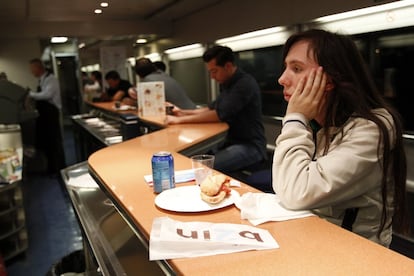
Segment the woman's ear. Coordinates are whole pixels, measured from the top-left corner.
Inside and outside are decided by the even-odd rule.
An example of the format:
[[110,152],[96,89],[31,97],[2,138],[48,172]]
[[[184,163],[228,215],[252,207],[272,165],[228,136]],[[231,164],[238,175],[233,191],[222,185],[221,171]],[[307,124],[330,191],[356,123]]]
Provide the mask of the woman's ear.
[[329,92],[333,90],[335,87],[335,86],[332,81],[330,77],[328,77],[325,88],[325,90]]

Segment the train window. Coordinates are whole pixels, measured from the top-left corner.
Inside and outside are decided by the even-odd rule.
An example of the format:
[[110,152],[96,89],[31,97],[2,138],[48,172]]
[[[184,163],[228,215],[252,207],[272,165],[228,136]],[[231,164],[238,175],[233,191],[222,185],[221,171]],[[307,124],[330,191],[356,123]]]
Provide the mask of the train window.
[[277,82],[278,77],[281,75],[283,62],[282,57],[283,46],[276,46],[278,47],[273,47],[237,52],[236,55],[237,65],[246,72],[252,75],[257,81],[262,92],[262,103],[263,114],[267,116],[284,116],[286,108],[286,103],[283,97],[282,87]]
[[206,104],[208,101],[208,92],[207,77],[204,63],[201,57],[199,58],[195,58],[180,60],[172,61],[169,63],[170,71],[171,76],[175,78],[183,87],[186,91],[189,97],[197,104]]
[[372,71],[377,86],[379,90],[390,103],[398,110],[402,117],[404,125],[405,131],[409,133],[414,133],[414,117],[412,116],[410,96],[414,91],[414,84],[412,80],[414,73],[411,68],[414,63],[414,28],[406,28],[404,29],[365,34],[358,37],[358,40],[362,41],[365,47],[362,53]]

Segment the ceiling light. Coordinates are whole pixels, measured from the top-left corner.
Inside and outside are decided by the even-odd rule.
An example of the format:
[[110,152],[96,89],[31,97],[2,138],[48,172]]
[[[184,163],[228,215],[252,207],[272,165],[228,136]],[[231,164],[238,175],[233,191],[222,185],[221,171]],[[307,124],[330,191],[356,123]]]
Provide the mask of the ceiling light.
[[52,37],[50,41],[52,43],[64,43],[68,41],[68,37],[58,36],[56,37]]
[[202,47],[202,45],[198,43],[194,44],[179,47],[175,48],[172,48],[165,51],[165,53],[169,54],[181,52],[187,51],[195,49]]
[[159,53],[155,52],[154,53],[148,54],[143,57],[150,59],[153,62],[157,61],[161,61],[161,55]]
[[141,38],[139,39],[138,40],[137,38],[136,43],[140,44],[144,44],[147,43],[147,39]]
[[81,49],[85,47],[87,45],[84,43],[80,43],[78,46],[79,49]]
[[314,22],[320,27],[335,32],[339,32],[347,34],[352,34],[365,33],[389,29],[393,29],[410,26],[414,25],[414,19],[412,15],[414,11],[414,0],[406,0],[404,1],[397,1],[386,4],[351,11],[317,18]]
[[94,12],[96,14],[101,14],[102,12],[102,10],[100,9],[95,9]]
[[180,60],[184,59],[201,57],[203,54],[205,49],[203,45],[199,43],[195,43],[197,44],[193,44],[175,48],[169,49],[164,52],[169,55],[168,56],[170,60]]
[[100,5],[101,7],[105,8],[109,6],[110,5],[106,2],[101,2]]
[[262,48],[280,45],[284,44],[291,33],[283,27],[273,27],[269,28],[260,30],[246,33],[238,35],[217,40],[216,44],[222,45],[230,47],[234,51],[241,51],[253,49],[258,48]]

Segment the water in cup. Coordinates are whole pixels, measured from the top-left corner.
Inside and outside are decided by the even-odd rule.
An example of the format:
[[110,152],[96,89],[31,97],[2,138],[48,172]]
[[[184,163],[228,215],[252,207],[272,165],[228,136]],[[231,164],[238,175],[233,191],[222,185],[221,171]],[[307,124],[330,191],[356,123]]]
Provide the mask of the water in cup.
[[202,154],[204,155],[196,155],[191,157],[192,163],[192,167],[194,171],[196,184],[200,185],[208,175],[212,173],[214,165],[214,155],[208,155]]

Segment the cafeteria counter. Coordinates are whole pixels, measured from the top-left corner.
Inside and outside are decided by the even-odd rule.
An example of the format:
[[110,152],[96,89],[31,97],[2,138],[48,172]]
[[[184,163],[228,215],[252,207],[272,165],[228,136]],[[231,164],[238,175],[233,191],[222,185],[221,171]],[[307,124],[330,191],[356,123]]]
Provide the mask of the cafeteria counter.
[[[302,274],[311,275],[353,274],[362,275],[408,275],[414,273],[414,261],[391,250],[387,249],[316,217],[310,217],[291,221],[267,223],[260,226],[270,232],[281,246],[278,250],[252,251],[225,255],[183,259],[166,260],[162,263],[168,268],[163,271],[168,274],[191,275],[208,275],[213,274],[234,275],[259,274],[268,275],[276,273],[282,275]],[[145,248],[148,244],[153,218],[166,216],[181,221],[195,221],[222,222],[242,224],[249,223],[240,219],[240,213],[235,206],[209,212],[188,214],[165,211],[154,206],[155,195],[145,182],[143,176],[151,172],[150,158],[155,151],[165,150],[173,152],[176,170],[188,169],[192,164],[187,157],[179,153],[189,147],[194,147],[205,139],[223,131],[219,126],[194,124],[190,125],[170,126],[161,130],[100,150],[89,157],[88,162],[90,172],[101,188],[111,200],[136,235],[142,238]],[[258,192],[251,187],[243,184],[237,191],[241,194],[251,191]]]
[[[249,224],[240,218],[240,212],[233,206],[214,211],[190,214],[165,211],[156,207],[154,203],[155,195],[150,187],[145,182],[143,176],[151,172],[151,157],[154,152],[164,150],[173,152],[176,170],[189,169],[192,163],[186,156],[201,152],[219,142],[224,136],[227,128],[226,124],[187,124],[189,125],[169,126],[124,142],[105,147],[92,154],[87,161],[65,171],[62,176],[66,182],[72,177],[89,171],[97,188],[68,187],[68,190],[93,254],[103,275],[133,275],[140,274],[157,275],[161,274],[174,275],[208,275],[212,274],[231,275],[237,274],[246,275],[256,274],[309,275],[355,274],[360,275],[409,275],[414,273],[414,261],[391,250],[387,249],[316,217],[306,218],[282,222],[267,223],[259,226],[269,231],[280,245],[280,249],[260,251],[253,251],[215,256],[148,262],[148,244],[153,218],[165,216],[182,221],[201,221]],[[237,190],[240,194],[259,191],[243,183]],[[161,126],[162,120],[144,118],[145,122]],[[109,110],[108,104],[101,108]]]

